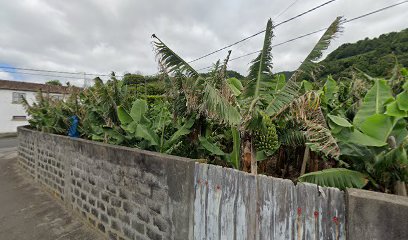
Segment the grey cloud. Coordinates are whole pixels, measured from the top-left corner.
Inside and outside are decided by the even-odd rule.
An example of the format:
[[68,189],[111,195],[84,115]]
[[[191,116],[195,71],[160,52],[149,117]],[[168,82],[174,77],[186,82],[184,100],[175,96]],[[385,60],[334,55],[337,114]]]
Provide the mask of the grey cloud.
[[[1,5],[0,14],[0,64],[9,64],[13,66],[66,71],[108,73],[115,70],[119,73],[140,71],[146,74],[157,73],[157,66],[151,44],[150,34],[154,33],[187,60],[191,60],[263,29],[268,18],[272,17],[275,22],[279,22],[324,2],[324,0],[300,0],[277,20],[273,18],[293,1],[277,0],[273,1],[263,0],[250,1],[238,0],[208,1],[200,0],[147,1],[117,0],[76,0],[68,1],[36,0],[14,1],[0,0]],[[375,9],[391,4],[388,0],[371,1],[367,0],[354,1],[350,0],[340,0],[275,29],[274,43],[278,43],[297,36],[328,26],[336,16],[354,17]],[[402,30],[407,27],[406,22],[408,3],[378,14],[345,25],[343,34],[332,43],[331,50],[346,42],[353,42],[366,37],[374,37],[387,32]],[[295,69],[311,49],[320,36],[316,35],[273,49],[275,71],[290,70]],[[262,35],[231,48],[234,57],[262,48]],[[209,66],[218,59],[222,59],[227,55],[224,51],[192,64],[196,68]],[[252,56],[232,62],[229,67],[245,74]],[[37,76],[25,76],[27,80],[44,80]],[[64,79],[80,84],[83,80],[79,75],[78,80]]]

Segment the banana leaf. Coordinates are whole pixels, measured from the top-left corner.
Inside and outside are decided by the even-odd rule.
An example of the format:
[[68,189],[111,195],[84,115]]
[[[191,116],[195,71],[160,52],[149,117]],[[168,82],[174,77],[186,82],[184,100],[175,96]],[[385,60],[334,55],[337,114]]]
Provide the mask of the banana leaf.
[[350,170],[342,168],[333,168],[320,171],[308,173],[301,176],[297,179],[301,182],[307,182],[316,184],[323,187],[335,187],[344,190],[347,188],[363,188],[368,182],[366,175],[357,171]]

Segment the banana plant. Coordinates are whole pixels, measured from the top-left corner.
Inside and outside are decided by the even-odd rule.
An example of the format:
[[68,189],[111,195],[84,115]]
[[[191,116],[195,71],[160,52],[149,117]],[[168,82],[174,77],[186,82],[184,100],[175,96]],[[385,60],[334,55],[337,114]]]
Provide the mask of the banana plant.
[[210,137],[206,136],[200,136],[199,139],[201,146],[211,155],[219,156],[220,157],[233,166],[234,168],[239,169],[240,167],[240,158],[241,158],[240,154],[241,140],[240,133],[238,129],[234,127],[231,127],[231,129],[225,131],[230,131],[231,136],[232,134],[232,139],[233,147],[231,152],[229,153],[224,152],[217,144],[216,142],[212,141]]
[[[263,47],[259,55],[253,60],[249,70],[249,75],[250,81],[246,89],[245,98],[247,107],[246,111],[243,115],[243,120],[248,130],[264,125],[262,122],[262,113],[264,112],[273,119],[280,117],[282,113],[289,112],[296,117],[300,124],[307,129],[306,136],[309,143],[314,146],[313,150],[323,152],[334,157],[338,157],[339,150],[335,140],[331,135],[330,131],[327,127],[324,118],[319,117],[322,114],[319,106],[306,102],[312,98],[300,97],[301,81],[301,77],[305,74],[313,75],[313,73],[319,69],[319,65],[315,62],[320,59],[323,51],[327,49],[331,41],[340,30],[341,19],[339,16],[330,26],[298,69],[279,91],[271,90],[270,85],[272,81],[271,75],[272,66],[271,43],[273,35],[273,25],[271,20],[269,20],[266,27]],[[253,173],[256,169],[256,149],[253,148],[252,139],[248,138],[246,149],[250,151],[243,155],[251,158],[243,161],[251,163]],[[308,109],[313,109],[312,114],[303,111],[299,112],[301,106],[309,106]],[[310,96],[315,94],[307,94]]]
[[[363,101],[352,122],[342,116],[329,114],[327,115],[332,133],[336,138],[340,145],[341,151],[341,159],[351,162],[353,168],[363,173],[373,186],[384,191],[391,191],[390,188],[397,183],[404,186],[408,175],[408,162],[406,157],[408,134],[407,126],[408,108],[408,82],[402,86],[403,91],[397,94],[393,93],[390,85],[391,81],[372,78],[374,84],[364,97]],[[327,172],[315,172],[301,176],[299,180],[335,187],[364,187],[354,183],[363,182],[363,176],[353,173],[354,184],[344,181],[345,177],[350,176],[350,173],[341,168],[336,169],[334,168]],[[356,180],[360,177],[360,181]]]
[[[197,119],[194,125],[196,129],[195,134],[198,134],[197,139],[202,148],[213,155],[226,156],[221,150],[214,147],[217,145],[212,143],[211,139],[207,138],[205,129],[208,122],[214,121],[229,128],[233,129],[234,142],[240,142],[240,138],[238,130],[238,126],[241,122],[241,116],[239,110],[239,105],[236,98],[242,94],[243,88],[242,84],[237,78],[226,78],[226,71],[229,58],[231,52],[229,51],[227,56],[222,65],[218,61],[215,65],[209,77],[202,77],[189,64],[173,51],[155,35],[153,35],[155,48],[158,61],[163,72],[168,74],[167,79],[170,90],[168,94],[172,103],[174,109],[183,109],[180,111],[175,111],[177,116],[183,116]],[[235,147],[229,157],[223,157],[236,168],[240,168],[240,157],[239,148]]]
[[134,138],[145,141],[149,147],[153,147],[158,152],[170,154],[173,150],[173,146],[178,143],[181,137],[190,133],[190,129],[194,123],[194,119],[188,119],[184,124],[180,125],[174,133],[168,138],[163,137],[166,125],[166,116],[165,111],[167,110],[162,109],[156,121],[152,121],[146,117],[146,115],[148,108],[146,100],[136,99],[133,103],[132,107],[129,112],[120,105],[117,110],[119,119],[121,123],[121,127],[126,133],[127,137]]

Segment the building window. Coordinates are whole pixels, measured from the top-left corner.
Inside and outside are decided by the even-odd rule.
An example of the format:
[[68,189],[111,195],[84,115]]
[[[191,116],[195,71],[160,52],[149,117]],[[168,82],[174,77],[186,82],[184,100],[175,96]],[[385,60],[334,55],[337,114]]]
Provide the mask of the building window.
[[12,119],[14,121],[26,121],[27,119],[27,117],[25,116],[13,116]]
[[60,100],[64,100],[64,96],[62,95],[51,95],[51,98],[55,100],[62,101]]
[[22,103],[22,99],[26,97],[26,93],[13,92],[12,95],[12,103],[14,104],[18,104]]

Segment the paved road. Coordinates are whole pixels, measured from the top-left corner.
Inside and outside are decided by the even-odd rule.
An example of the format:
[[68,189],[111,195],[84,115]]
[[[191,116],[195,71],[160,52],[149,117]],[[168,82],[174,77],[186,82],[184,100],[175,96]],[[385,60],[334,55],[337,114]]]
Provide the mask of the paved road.
[[0,138],[0,149],[5,148],[16,147],[18,143],[18,139],[15,137],[12,137],[8,138]]
[[[17,154],[15,148],[0,148],[0,240],[85,240],[104,239],[104,237],[95,232],[86,225],[69,215],[65,208],[48,194],[39,188],[27,177],[23,176],[16,166]],[[0,138],[0,146],[12,146],[13,140],[5,141]]]

